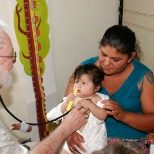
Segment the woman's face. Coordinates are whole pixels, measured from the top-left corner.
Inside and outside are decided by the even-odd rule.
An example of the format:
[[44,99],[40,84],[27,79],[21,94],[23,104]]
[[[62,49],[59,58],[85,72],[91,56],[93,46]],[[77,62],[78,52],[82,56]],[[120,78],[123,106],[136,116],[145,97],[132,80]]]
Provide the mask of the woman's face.
[[99,63],[103,70],[106,75],[113,75],[118,74],[122,72],[123,72],[130,62],[131,62],[132,58],[129,58],[128,55],[124,54],[118,53],[114,47],[106,46],[101,46],[99,49],[98,53],[99,59]]

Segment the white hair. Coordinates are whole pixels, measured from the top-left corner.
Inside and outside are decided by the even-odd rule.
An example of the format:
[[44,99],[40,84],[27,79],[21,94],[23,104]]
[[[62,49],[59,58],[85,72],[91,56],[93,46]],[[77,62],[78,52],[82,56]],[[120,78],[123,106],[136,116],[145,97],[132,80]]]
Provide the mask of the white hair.
[[5,31],[6,33],[8,29],[8,25],[2,20],[0,20],[0,31]]
[[[0,32],[4,31],[5,32],[7,33],[8,27],[8,25],[2,20],[0,20]],[[0,36],[0,50],[3,46],[3,40]]]

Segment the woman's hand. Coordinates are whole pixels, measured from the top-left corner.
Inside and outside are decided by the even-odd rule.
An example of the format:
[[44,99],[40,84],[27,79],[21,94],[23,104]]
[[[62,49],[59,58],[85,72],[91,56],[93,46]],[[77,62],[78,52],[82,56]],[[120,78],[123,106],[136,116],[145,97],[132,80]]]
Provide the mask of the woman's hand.
[[105,105],[102,107],[107,110],[107,114],[110,115],[111,115],[116,119],[120,121],[122,121],[122,119],[123,119],[126,112],[124,111],[118,103],[114,101],[109,99],[110,100],[104,100],[101,102]]
[[82,151],[86,152],[86,151],[82,145],[81,142],[85,142],[82,136],[76,132],[75,132],[70,136],[68,137],[66,141],[67,141],[68,146],[70,150],[73,154],[79,154],[81,153],[77,150],[76,146],[80,148]]
[[150,144],[154,144],[154,133],[149,133],[151,134],[147,135],[147,143]]

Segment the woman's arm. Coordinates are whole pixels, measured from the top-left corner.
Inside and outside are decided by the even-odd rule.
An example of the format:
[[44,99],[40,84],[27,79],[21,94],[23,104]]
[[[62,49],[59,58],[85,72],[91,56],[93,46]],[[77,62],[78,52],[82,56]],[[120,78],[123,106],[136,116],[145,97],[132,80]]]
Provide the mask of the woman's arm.
[[[142,89],[141,95],[140,97],[142,110],[143,114],[136,114],[130,113],[125,115],[123,121],[124,122],[134,128],[144,132],[154,132],[154,99],[154,75],[152,73],[148,73],[144,75],[143,82],[140,83],[143,83],[141,87],[142,87],[141,91]],[[132,119],[129,118],[133,117],[132,118]]]
[[105,103],[104,106],[104,108],[108,110],[107,112],[109,115],[113,115],[115,119],[116,119],[123,122],[131,127],[136,129],[140,131],[147,132],[154,132],[154,94],[154,78],[153,74],[149,73],[144,76],[144,82],[143,82],[141,95],[140,97],[142,110],[143,114],[139,114],[130,112],[127,112],[122,109],[118,103],[111,100],[104,100],[103,103]]

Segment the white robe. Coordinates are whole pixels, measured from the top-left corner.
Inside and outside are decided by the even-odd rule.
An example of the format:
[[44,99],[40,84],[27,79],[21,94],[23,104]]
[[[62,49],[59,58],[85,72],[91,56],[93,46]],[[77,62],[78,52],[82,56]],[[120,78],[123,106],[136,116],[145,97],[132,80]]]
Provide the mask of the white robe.
[[9,135],[9,133],[8,135],[4,129],[3,128],[1,124],[0,127],[0,154],[28,154],[28,150],[17,142],[18,141],[14,141]]

